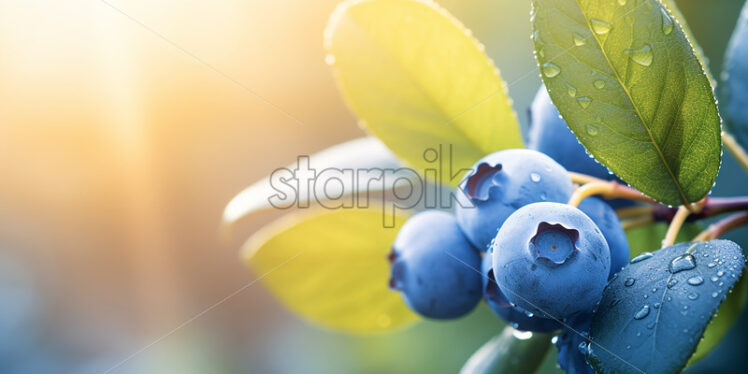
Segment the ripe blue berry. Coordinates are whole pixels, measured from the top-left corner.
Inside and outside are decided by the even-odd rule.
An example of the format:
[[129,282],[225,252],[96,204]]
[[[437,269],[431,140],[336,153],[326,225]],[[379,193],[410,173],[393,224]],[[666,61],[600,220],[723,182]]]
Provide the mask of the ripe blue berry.
[[569,171],[581,173],[608,180],[615,179],[615,176],[610,174],[606,168],[588,155],[585,148],[580,144],[576,137],[561,117],[559,112],[553,104],[545,87],[541,86],[531,106],[530,112],[531,122],[528,137],[528,148],[542,152],[551,157]]
[[469,242],[459,228],[455,219],[450,213],[432,210],[420,213],[410,218],[402,227],[395,241],[389,258],[392,264],[391,269],[390,288],[402,291],[402,296],[408,306],[416,312],[428,318],[442,319],[459,317],[471,311],[478,303],[482,296],[480,266],[480,254]]
[[549,332],[561,329],[561,325],[555,320],[534,315],[530,315],[526,312],[522,311],[518,308],[512,306],[506,299],[498,287],[494,279],[492,252],[487,251],[482,261],[483,287],[484,295],[488,305],[494,312],[510,325],[517,329],[525,331],[544,332]]
[[567,202],[573,191],[573,186],[566,170],[551,158],[539,152],[525,149],[511,149],[490,154],[477,162],[461,183],[456,212],[458,223],[465,234],[477,249],[485,251],[499,228],[509,215],[524,205],[540,201]]
[[592,220],[580,210],[565,204],[542,202],[522,207],[509,217],[499,231],[493,246],[494,274],[499,287],[509,302],[538,315],[550,315],[558,319],[573,319],[591,311],[599,301],[607,280],[610,268],[610,252],[604,236]]
[[613,208],[602,200],[594,197],[588,197],[581,202],[578,208],[589,217],[590,217],[600,230],[605,238],[609,247],[611,259],[609,279],[623,268],[628,263],[630,255],[628,240],[618,218]]
[[589,342],[589,337],[587,332],[581,331],[576,329],[572,331],[565,329],[560,335],[556,337],[556,346],[558,350],[557,361],[560,367],[568,374],[594,374],[595,372],[587,362],[586,358],[587,354],[587,349]]

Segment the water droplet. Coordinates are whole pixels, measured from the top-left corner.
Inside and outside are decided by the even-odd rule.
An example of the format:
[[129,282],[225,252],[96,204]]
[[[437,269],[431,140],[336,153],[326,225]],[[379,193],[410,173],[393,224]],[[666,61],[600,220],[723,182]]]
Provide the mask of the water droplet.
[[673,259],[670,263],[669,267],[669,271],[674,274],[686,270],[690,270],[696,267],[695,260],[693,255],[687,253],[679,256]]
[[627,350],[631,349],[631,345],[627,345],[626,348]]
[[540,198],[542,199],[540,200],[546,201],[547,199],[547,195],[545,193],[541,193]]
[[720,277],[722,277],[724,275],[724,271],[721,270],[717,272],[717,276]]
[[693,277],[692,277],[687,280],[688,284],[695,286],[701,285],[704,281],[704,279],[700,276],[695,276]]
[[586,44],[586,40],[582,35],[577,33],[573,33],[573,40],[575,45],[578,46],[582,46]]
[[667,288],[669,288],[669,289],[675,286],[678,282],[678,280],[676,279],[670,279],[667,283]]
[[551,340],[551,343],[555,345],[555,343],[556,345],[559,338],[558,336],[553,336]]
[[717,276],[712,276],[711,279],[711,281],[716,283],[719,279]]
[[624,51],[627,53],[631,59],[633,61],[640,65],[647,67],[651,65],[653,61],[653,53],[651,49],[650,45],[646,44],[642,48],[636,49],[628,49]]
[[661,8],[662,18],[662,30],[665,35],[669,35],[673,30],[674,24],[673,26],[673,21],[672,19],[664,8]]
[[596,125],[590,124],[589,123],[586,127],[586,132],[591,136],[595,136],[599,133],[599,129]]
[[325,63],[328,65],[332,65],[334,64],[336,59],[334,55],[330,54],[327,54],[325,57]]
[[622,6],[626,5],[627,1],[628,0],[618,0],[618,4]]
[[582,355],[586,355],[588,347],[586,342],[580,342],[578,345],[578,349],[579,351]]
[[585,109],[589,107],[592,101],[591,97],[583,96],[577,98],[577,101],[581,107]]
[[604,80],[600,79],[593,81],[593,85],[598,89],[602,89],[606,86],[606,82]]
[[532,338],[533,337],[533,333],[528,331],[523,331],[515,330],[514,332],[513,330],[513,335],[516,339],[523,340],[527,340]]
[[560,74],[561,70],[558,66],[554,64],[549,62],[542,65],[542,71],[545,76],[549,78],[551,78],[555,77]]
[[659,309],[661,307],[661,303],[657,302],[659,303],[655,303],[653,306],[655,309]]
[[590,21],[593,30],[596,34],[601,35],[607,34],[611,30],[612,26],[610,23],[597,19],[593,18]]
[[627,278],[624,283],[624,286],[629,287],[635,284],[635,278]]
[[709,262],[708,266],[707,264],[708,268],[712,268],[716,266],[716,263],[711,262],[710,264]]
[[657,288],[652,288],[651,292],[654,293],[656,293],[657,292]]
[[637,263],[648,259],[652,257],[653,255],[652,253],[648,252],[644,252],[630,260],[630,263]]
[[714,298],[717,298],[719,295],[719,293],[715,291],[716,292],[713,292],[711,296]]
[[534,172],[530,174],[530,178],[533,182],[537,183],[541,181],[541,176],[537,173]]
[[688,299],[693,300],[694,300],[698,299],[699,295],[698,293],[694,292],[687,294]]
[[567,92],[570,97],[575,97],[577,93],[577,92],[576,88],[570,85],[567,85]]
[[649,315],[650,309],[648,305],[644,305],[634,316],[634,319],[639,320],[646,318]]

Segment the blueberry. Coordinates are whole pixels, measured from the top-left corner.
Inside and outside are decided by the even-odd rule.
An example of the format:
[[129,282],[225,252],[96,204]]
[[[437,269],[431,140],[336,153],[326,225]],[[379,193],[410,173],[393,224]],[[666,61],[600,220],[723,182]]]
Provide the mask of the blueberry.
[[589,156],[586,150],[569,128],[564,120],[560,117],[560,113],[552,103],[545,86],[541,86],[531,106],[530,113],[531,123],[528,136],[528,148],[544,153],[555,160],[569,171],[585,174],[599,178],[609,180],[615,179],[615,175],[609,174],[608,169]]
[[451,214],[440,211],[430,210],[415,215],[404,224],[397,236],[389,258],[392,263],[391,269],[390,288],[402,291],[402,296],[408,306],[416,312],[428,318],[443,319],[460,317],[473,309],[482,297],[480,266],[480,254],[469,242],[459,228],[455,219]]
[[461,183],[456,213],[460,227],[472,243],[481,250],[486,250],[495,236],[498,229],[511,213],[525,205],[539,201],[567,202],[573,191],[573,186],[566,170],[551,158],[539,152],[525,149],[511,149],[490,154],[477,162]]
[[595,372],[586,360],[587,354],[587,347],[589,343],[589,337],[587,333],[576,329],[573,331],[565,329],[558,337],[555,344],[558,350],[557,360],[560,367],[568,374],[594,374]]
[[592,220],[578,209],[565,204],[542,202],[523,206],[508,218],[497,234],[493,247],[493,262],[497,284],[509,302],[537,315],[550,315],[559,320],[571,320],[591,312],[599,301],[610,271],[610,252],[604,236]]
[[525,331],[544,332],[549,332],[561,329],[561,325],[555,320],[541,317],[537,315],[528,315],[528,313],[512,306],[499,289],[494,279],[492,252],[488,251],[482,260],[483,288],[485,298],[490,308],[505,321],[517,329]]
[[594,197],[589,197],[580,202],[579,209],[592,219],[604,236],[609,247],[611,259],[609,279],[616,273],[622,269],[628,263],[630,255],[628,240],[618,218],[613,208],[602,200]]

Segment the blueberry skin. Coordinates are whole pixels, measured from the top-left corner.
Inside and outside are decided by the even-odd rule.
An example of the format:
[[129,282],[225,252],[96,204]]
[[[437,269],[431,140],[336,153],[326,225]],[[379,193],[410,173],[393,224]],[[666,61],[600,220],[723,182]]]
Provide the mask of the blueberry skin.
[[499,286],[509,302],[537,315],[550,315],[559,320],[572,320],[591,312],[599,301],[610,271],[610,252],[603,234],[591,219],[578,209],[565,204],[542,202],[522,207],[509,217],[499,231],[493,246],[494,275]]
[[543,318],[536,316],[529,317],[525,312],[511,306],[499,289],[494,279],[492,252],[488,250],[483,258],[481,270],[483,275],[482,279],[484,296],[488,304],[492,311],[516,329],[526,331],[541,332],[545,333],[561,329],[561,325],[553,319]]
[[479,160],[466,175],[461,183],[457,196],[456,216],[460,227],[474,246],[483,251],[489,247],[499,228],[511,213],[525,205],[539,201],[567,202],[573,191],[572,181],[563,167],[546,155],[536,151],[524,149],[511,149],[493,153]]
[[576,137],[561,117],[559,112],[552,102],[544,84],[536,94],[530,109],[530,126],[527,147],[550,156],[569,171],[581,173],[607,180],[612,180],[616,177],[609,173],[608,169],[589,156],[583,145],[579,143]]
[[587,353],[587,344],[589,344],[589,337],[587,332],[578,330],[572,331],[566,329],[558,336],[555,344],[558,350],[557,361],[560,367],[568,374],[595,374],[593,368],[588,364],[586,359]]
[[401,228],[393,245],[389,259],[392,264],[391,269],[390,288],[401,291],[403,299],[410,308],[424,317],[438,319],[457,318],[471,311],[479,302],[482,297],[481,276],[479,272],[481,261],[480,254],[469,242],[459,228],[455,219],[451,214],[441,211],[429,210],[412,216]]
[[630,251],[627,237],[613,208],[601,199],[594,197],[588,197],[581,202],[578,208],[589,217],[590,217],[600,230],[605,238],[609,248],[611,257],[609,279],[611,279],[615,273],[619,272],[628,263],[630,256]]

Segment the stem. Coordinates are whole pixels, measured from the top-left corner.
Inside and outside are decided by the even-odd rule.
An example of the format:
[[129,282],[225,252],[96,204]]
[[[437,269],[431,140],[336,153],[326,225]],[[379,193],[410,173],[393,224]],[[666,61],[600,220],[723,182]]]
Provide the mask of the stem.
[[645,215],[621,221],[621,225],[624,231],[641,227],[646,226],[654,222],[652,215]]
[[685,206],[680,206],[669,226],[665,237],[662,242],[662,248],[667,247],[673,245],[678,234],[684,222],[691,212],[689,208]]
[[732,135],[722,131],[722,139],[723,143],[728,150],[743,168],[748,172],[748,155],[744,149],[739,145]]
[[605,181],[590,177],[594,180],[587,183],[576,189],[570,199],[568,204],[572,206],[577,207],[581,201],[587,197],[594,195],[602,195],[603,198],[607,199],[622,198],[630,200],[639,201],[655,204],[658,202],[644,195],[637,190],[627,186],[622,185],[614,181]]
[[636,218],[642,216],[649,216],[654,219],[654,207],[651,205],[642,205],[638,206],[634,206],[623,208],[616,210],[616,213],[619,219]]
[[716,239],[718,238],[727,232],[742,225],[748,224],[748,212],[740,212],[731,215],[711,225],[694,238],[693,241],[706,241]]
[[573,172],[568,172],[569,175],[573,183],[580,184],[580,185],[589,183],[598,182],[605,182],[607,181],[601,179],[584,174]]

